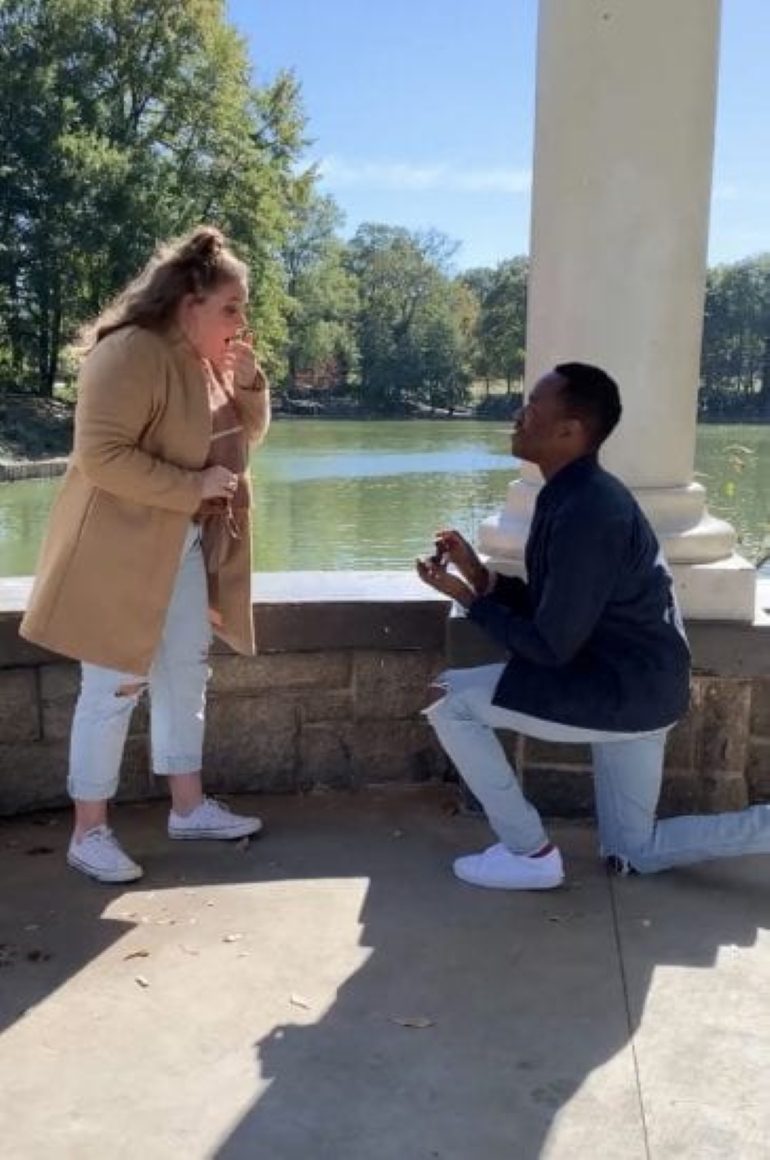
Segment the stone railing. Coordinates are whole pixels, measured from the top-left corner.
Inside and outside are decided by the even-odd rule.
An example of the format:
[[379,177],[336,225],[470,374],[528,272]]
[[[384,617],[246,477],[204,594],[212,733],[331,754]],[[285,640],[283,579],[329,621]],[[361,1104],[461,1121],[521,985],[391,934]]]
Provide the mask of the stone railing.
[[[216,792],[296,792],[324,788],[353,789],[370,784],[423,782],[452,776],[447,763],[421,713],[430,679],[444,666],[486,662],[495,654],[473,625],[449,616],[449,605],[406,573],[286,573],[254,576],[255,623],[260,653],[252,659],[215,649],[209,702],[205,765],[207,787]],[[691,712],[673,733],[669,747],[664,808],[669,812],[724,810],[770,798],[770,619],[760,616],[754,626],[697,622],[689,626],[696,668]],[[64,804],[69,727],[78,685],[78,665],[28,645],[18,637],[19,620],[29,594],[29,579],[0,581],[0,814]],[[592,803],[587,750],[509,738],[529,795],[546,813],[566,816],[591,813]],[[141,704],[135,713],[126,750],[120,797],[139,801],[165,792],[148,768],[148,710]]]

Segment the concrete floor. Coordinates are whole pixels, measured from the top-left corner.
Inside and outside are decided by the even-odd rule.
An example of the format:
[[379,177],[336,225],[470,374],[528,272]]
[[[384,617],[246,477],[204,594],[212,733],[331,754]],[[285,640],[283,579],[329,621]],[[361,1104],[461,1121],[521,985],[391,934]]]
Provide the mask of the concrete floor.
[[101,887],[64,868],[68,819],[60,815],[0,821],[0,1154],[4,1160],[143,1160],[214,1157],[224,1160],[583,1160],[759,1160],[770,1156],[770,888],[767,859],[746,859],[645,879],[608,880],[595,856],[593,831],[577,824],[553,827],[569,865],[570,885],[556,892],[513,895],[462,887],[448,873],[452,856],[488,843],[484,822],[452,813],[452,796],[444,790],[392,790],[359,795],[264,798],[255,803],[267,822],[266,836],[248,846],[167,842],[161,806],[121,807],[116,816],[120,836],[148,870],[143,882],[128,888]]

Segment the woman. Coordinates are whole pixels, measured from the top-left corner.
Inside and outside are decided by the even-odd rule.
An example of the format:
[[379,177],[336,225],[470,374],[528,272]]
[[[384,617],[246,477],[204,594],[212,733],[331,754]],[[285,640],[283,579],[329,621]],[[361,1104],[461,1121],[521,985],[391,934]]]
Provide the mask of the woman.
[[143,871],[122,849],[107,824],[107,806],[116,789],[131,712],[145,688],[151,697],[152,770],[168,779],[172,805],[167,830],[171,838],[242,838],[262,828],[258,818],[239,817],[202,794],[201,763],[211,627],[238,652],[253,653],[248,464],[249,443],[263,439],[269,423],[268,385],[248,343],[239,340],[247,298],[247,271],[214,228],[200,227],[175,245],[163,247],[92,326],[80,374],[73,455],[52,513],[29,606],[20,630],[24,638],[82,662],[82,683],[72,725],[68,787],[76,817],[67,862],[84,873],[104,882],[125,882],[140,877]]

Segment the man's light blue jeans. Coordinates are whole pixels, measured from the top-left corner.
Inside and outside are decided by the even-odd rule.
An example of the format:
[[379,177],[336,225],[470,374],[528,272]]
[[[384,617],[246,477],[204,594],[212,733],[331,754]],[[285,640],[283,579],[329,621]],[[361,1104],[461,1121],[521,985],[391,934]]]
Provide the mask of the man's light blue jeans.
[[641,873],[651,873],[675,866],[728,856],[770,853],[770,805],[760,805],[739,812],[655,820],[662,778],[667,729],[641,734],[611,733],[560,725],[492,705],[492,698],[504,666],[497,664],[468,669],[448,670],[433,683],[447,691],[445,697],[424,711],[447,754],[484,809],[490,824],[501,842],[514,853],[525,854],[539,850],[548,840],[537,810],[526,800],[494,730],[505,729],[548,742],[589,743],[592,749],[597,820],[603,857],[615,856]]
[[148,676],[139,676],[86,663],[82,664],[82,683],[71,730],[68,790],[74,800],[101,801],[111,798],[117,790],[121,762],[131,715],[142,692],[147,688],[150,698],[152,764],[155,774],[168,775],[197,772],[201,769],[207,683],[209,674],[208,654],[211,638],[205,570],[198,526],[192,522],[187,534],[161,640]]

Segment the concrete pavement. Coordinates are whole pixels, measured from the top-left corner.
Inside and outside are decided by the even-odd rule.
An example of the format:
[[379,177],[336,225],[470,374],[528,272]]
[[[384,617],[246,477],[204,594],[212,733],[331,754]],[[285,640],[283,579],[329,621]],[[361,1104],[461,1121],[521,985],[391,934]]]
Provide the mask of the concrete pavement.
[[0,821],[0,1153],[5,1160],[169,1160],[178,1156],[227,1160],[598,1160],[762,1160],[770,1155],[770,1002],[770,866],[767,859],[743,859],[645,879],[609,879],[597,860],[592,828],[571,823],[552,827],[568,866],[569,886],[541,894],[486,893],[453,881],[451,859],[490,841],[484,822],[453,813],[450,789],[394,790],[237,800],[265,817],[266,835],[248,846],[168,842],[160,804],[118,807],[115,829],[148,873],[136,887],[100,887],[64,867],[68,818],[55,814]]

